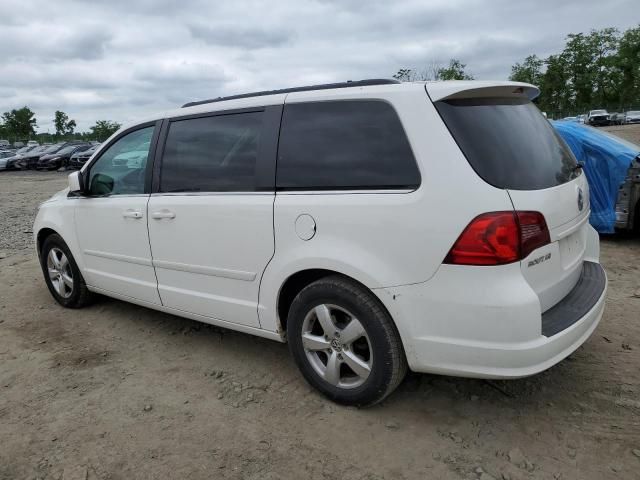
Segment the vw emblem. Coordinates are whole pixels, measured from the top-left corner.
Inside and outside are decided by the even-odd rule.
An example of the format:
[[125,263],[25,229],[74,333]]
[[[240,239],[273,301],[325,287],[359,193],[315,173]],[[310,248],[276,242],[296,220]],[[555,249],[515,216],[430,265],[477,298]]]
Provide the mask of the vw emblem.
[[582,189],[579,186],[578,188],[578,193],[577,202],[579,210],[580,211],[582,211],[584,207],[584,197]]

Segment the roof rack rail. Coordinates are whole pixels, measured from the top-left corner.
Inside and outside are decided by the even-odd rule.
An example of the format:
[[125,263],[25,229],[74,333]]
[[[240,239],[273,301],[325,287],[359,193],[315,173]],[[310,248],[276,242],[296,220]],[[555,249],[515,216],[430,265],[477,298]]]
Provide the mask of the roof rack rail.
[[183,108],[229,100],[247,98],[270,95],[305,91],[309,91],[331,89],[357,87],[377,85],[398,84],[399,81],[391,79],[364,79],[366,80],[350,81],[335,83],[306,86],[256,92],[215,98],[206,100],[189,102],[181,106]]

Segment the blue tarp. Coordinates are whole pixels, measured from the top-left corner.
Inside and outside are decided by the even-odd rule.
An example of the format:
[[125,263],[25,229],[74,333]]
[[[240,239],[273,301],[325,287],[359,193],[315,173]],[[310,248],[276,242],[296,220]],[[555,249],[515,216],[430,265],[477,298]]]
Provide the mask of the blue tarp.
[[594,128],[567,121],[552,121],[552,125],[569,146],[578,161],[583,164],[585,173],[589,184],[591,208],[590,223],[599,233],[614,233],[615,219],[615,207],[620,186],[624,183],[627,173],[632,161],[640,152],[640,147],[608,134],[599,131]]

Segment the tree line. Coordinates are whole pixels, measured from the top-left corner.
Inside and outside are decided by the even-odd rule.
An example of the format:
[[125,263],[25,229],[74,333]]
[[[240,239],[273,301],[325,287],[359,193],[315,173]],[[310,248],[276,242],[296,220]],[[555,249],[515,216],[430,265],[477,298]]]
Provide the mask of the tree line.
[[[585,33],[569,34],[566,38],[566,44],[561,52],[542,59],[535,54],[529,55],[522,61],[512,66],[509,79],[533,84],[540,88],[541,94],[535,101],[541,110],[555,118],[585,113],[592,109],[605,108],[612,111],[640,110],[640,26],[621,32],[615,28],[606,28]],[[401,81],[469,80],[475,78],[466,70],[466,64],[453,57],[446,66],[432,61],[422,68],[401,68],[393,77]]]
[[80,132],[75,131],[77,126],[75,120],[69,118],[67,114],[61,111],[56,111],[53,122],[56,133],[36,133],[37,123],[34,112],[26,106],[19,109],[15,109],[3,113],[0,119],[0,139],[6,139],[12,142],[32,140],[36,140],[41,143],[68,140],[96,140],[101,142],[105,140],[121,127],[119,123],[106,120],[98,120],[88,131]]
[[527,82],[539,86],[541,93],[537,102],[540,109],[556,117],[586,113],[589,109],[606,108],[611,111],[623,111],[640,106],[640,26],[621,32],[615,27],[568,35],[564,49],[559,53],[550,55],[546,58],[541,58],[534,54],[527,57],[523,61],[512,66],[510,80]]

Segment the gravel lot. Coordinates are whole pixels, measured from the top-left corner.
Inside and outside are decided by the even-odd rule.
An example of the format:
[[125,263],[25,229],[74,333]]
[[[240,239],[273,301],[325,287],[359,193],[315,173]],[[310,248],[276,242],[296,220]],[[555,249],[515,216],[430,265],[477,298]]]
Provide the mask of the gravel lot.
[[31,221],[36,205],[66,184],[65,173],[1,172],[0,185],[0,363],[0,479],[129,479],[133,478],[300,479],[412,479],[416,478],[505,479],[567,479],[640,478],[640,239],[629,236],[602,238],[602,259],[611,283],[603,322],[586,344],[561,364],[531,379],[495,382],[412,374],[384,404],[365,410],[340,407],[324,400],[306,385],[289,358],[286,345],[212,327],[103,297],[85,310],[65,310],[56,305],[46,289],[31,244]]

